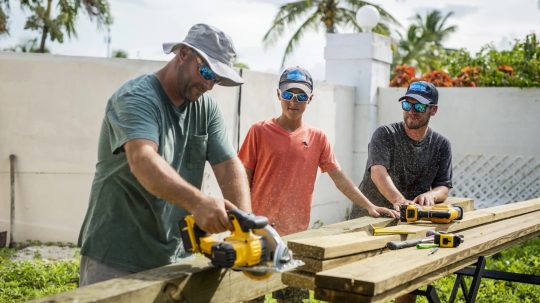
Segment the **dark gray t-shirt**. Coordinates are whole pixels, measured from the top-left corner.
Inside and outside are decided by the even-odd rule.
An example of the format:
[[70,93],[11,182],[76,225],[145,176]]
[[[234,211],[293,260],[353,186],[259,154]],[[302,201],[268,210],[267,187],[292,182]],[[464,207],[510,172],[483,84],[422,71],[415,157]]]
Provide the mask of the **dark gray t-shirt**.
[[[420,141],[415,141],[407,136],[402,122],[379,127],[376,129],[368,146],[368,159],[363,180],[359,187],[363,194],[375,205],[393,208],[391,203],[381,194],[371,179],[371,166],[376,165],[381,165],[385,167],[398,190],[408,199],[412,200],[417,196],[435,187],[442,186],[452,188],[452,163],[451,146],[449,140],[429,127],[426,137]],[[368,213],[364,210],[355,205],[351,217],[355,218]]]

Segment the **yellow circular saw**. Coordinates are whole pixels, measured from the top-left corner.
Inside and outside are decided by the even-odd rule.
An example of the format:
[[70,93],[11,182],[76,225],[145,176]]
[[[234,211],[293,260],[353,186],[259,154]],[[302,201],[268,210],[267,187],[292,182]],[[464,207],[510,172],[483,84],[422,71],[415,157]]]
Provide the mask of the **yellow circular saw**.
[[293,259],[292,253],[287,247],[277,232],[269,225],[266,217],[246,213],[238,209],[227,211],[233,227],[231,235],[220,241],[200,229],[196,224],[192,215],[187,215],[180,225],[181,234],[184,246],[187,251],[195,253],[200,252],[210,259],[213,266],[241,271],[248,277],[255,280],[263,280],[269,278],[273,272],[283,272],[292,270],[305,264],[303,261]]

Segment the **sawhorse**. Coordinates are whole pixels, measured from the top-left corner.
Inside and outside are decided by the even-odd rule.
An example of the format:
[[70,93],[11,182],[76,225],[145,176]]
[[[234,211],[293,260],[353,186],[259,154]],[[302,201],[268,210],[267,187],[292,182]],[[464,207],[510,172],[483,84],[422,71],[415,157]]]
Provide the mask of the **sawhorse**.
[[[484,278],[531,284],[540,285],[540,276],[492,270],[485,270],[486,261],[484,256],[480,256],[475,264],[471,267],[467,267],[453,273],[457,275],[448,303],[453,303],[460,287],[467,303],[474,303],[479,289],[481,279]],[[426,291],[417,290],[411,293],[426,296],[429,303],[441,303],[434,286],[428,285]],[[466,276],[473,276],[469,291],[467,288],[464,278]]]

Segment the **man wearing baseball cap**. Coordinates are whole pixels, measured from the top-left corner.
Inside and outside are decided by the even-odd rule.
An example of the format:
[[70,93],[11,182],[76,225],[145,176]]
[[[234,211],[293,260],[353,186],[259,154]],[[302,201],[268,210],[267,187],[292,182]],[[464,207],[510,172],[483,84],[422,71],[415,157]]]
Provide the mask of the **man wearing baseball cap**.
[[[452,163],[451,146],[449,140],[442,135],[428,127],[430,118],[438,112],[438,92],[434,84],[424,81],[410,83],[405,95],[398,99],[403,113],[403,122],[395,123],[377,128],[374,133],[368,147],[368,157],[365,174],[360,188],[369,199],[377,205],[399,210],[401,204],[416,203],[422,205],[432,205],[437,202],[442,202],[447,198],[449,189],[452,188]],[[351,216],[355,218],[363,215],[363,211],[354,207]]]
[[[232,67],[237,56],[230,37],[215,27],[204,24],[192,26],[183,42],[162,44],[165,53],[174,53],[174,57],[159,71],[130,80],[120,87],[108,101],[99,139],[98,160],[87,212],[80,232],[78,244],[81,248],[80,286],[86,285],[172,263],[185,256],[180,236],[179,224],[188,212],[194,215],[198,225],[207,232],[216,233],[227,230],[230,226],[225,209],[238,207],[246,211],[251,211],[248,184],[244,169],[229,141],[222,115],[213,99],[206,93],[216,85],[235,86],[242,84],[243,80]],[[200,191],[206,160],[210,163],[222,190],[224,198],[211,197]]]
[[[309,71],[297,66],[288,68],[280,76],[276,93],[282,111],[279,117],[255,123],[248,132],[239,152],[239,156],[245,168],[250,182],[252,207],[255,214],[267,217],[281,236],[308,229],[309,224],[313,191],[318,168],[324,173],[328,173],[335,183],[338,189],[359,206],[367,209],[369,214],[376,217],[383,215],[397,218],[398,212],[373,205],[341,170],[327,137],[322,131],[303,123],[303,114],[307,107],[313,100],[313,81]],[[295,301],[306,295],[289,288],[274,294],[275,299]]]
[[[375,130],[368,147],[368,158],[364,176],[359,188],[374,204],[398,210],[400,205],[414,203],[428,206],[445,200],[452,185],[452,163],[451,146],[449,140],[440,134],[428,127],[430,118],[438,112],[438,91],[433,84],[423,81],[410,83],[405,95],[398,99],[403,113],[403,121],[379,127]],[[354,207],[350,217],[356,218],[366,214],[362,209]],[[411,294],[396,299],[396,302],[414,302],[415,297]]]

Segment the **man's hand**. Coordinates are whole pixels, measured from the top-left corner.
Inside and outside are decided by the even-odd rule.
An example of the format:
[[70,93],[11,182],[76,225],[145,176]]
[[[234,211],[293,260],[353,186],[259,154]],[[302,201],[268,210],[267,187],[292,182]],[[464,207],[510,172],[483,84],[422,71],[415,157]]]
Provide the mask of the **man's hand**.
[[395,210],[399,212],[400,210],[400,206],[402,205],[406,205],[413,204],[414,202],[410,200],[408,200],[404,198],[400,199],[399,199],[393,202],[392,203]]
[[203,230],[213,234],[223,232],[227,230],[232,230],[232,226],[228,218],[226,210],[235,208],[237,207],[228,200],[209,196],[206,196],[195,205],[198,205],[192,211],[196,224]]
[[430,206],[434,205],[435,201],[435,198],[432,192],[430,191],[427,192],[419,195],[412,201],[415,203],[421,205]]
[[383,216],[393,218],[400,218],[400,213],[397,211],[389,209],[385,207],[380,207],[374,206],[367,209],[370,216],[374,217],[378,217]]

